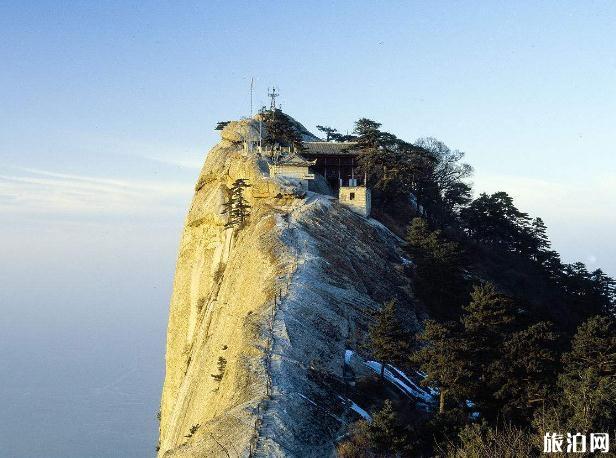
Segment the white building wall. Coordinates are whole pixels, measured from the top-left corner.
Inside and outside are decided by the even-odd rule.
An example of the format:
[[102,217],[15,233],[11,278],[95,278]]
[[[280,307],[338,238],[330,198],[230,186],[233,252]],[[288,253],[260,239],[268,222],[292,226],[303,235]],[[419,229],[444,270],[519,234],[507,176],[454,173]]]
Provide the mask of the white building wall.
[[273,165],[273,164],[269,166],[270,168],[270,176],[278,176],[295,180],[298,182],[300,187],[305,190],[308,190],[308,180],[314,179],[314,174],[309,173],[309,168],[306,166],[282,165]]
[[314,175],[309,172],[309,168],[306,166],[282,165],[273,165],[269,167],[275,176],[281,175],[279,176],[291,177],[301,179],[313,179]]
[[371,190],[362,186],[349,186],[347,187],[340,187],[339,192],[339,202],[365,217],[369,217],[371,210]]

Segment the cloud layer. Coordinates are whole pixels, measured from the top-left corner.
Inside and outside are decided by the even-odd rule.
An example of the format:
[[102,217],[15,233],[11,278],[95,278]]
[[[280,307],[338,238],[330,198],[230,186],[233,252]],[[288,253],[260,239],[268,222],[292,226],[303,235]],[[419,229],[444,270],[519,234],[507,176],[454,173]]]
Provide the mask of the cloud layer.
[[61,173],[53,171],[12,167],[0,171],[0,210],[4,215],[23,216],[43,216],[47,218],[67,218],[76,219],[95,216],[102,218],[113,216],[139,216],[174,213],[187,207],[192,191],[192,183],[188,181],[178,181],[143,179],[122,179],[110,177],[96,177],[85,175]]

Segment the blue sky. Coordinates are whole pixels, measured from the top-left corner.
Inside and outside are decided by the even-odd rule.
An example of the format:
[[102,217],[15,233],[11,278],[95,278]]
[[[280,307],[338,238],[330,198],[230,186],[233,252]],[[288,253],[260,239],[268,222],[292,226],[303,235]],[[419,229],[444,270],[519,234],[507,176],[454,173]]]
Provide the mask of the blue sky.
[[[0,3],[0,252],[0,301],[6,329],[51,348],[79,348],[89,337],[93,348],[105,348],[109,339],[117,341],[117,367],[107,366],[82,385],[96,391],[114,385],[136,361],[155,361],[141,376],[152,383],[143,413],[150,421],[160,388],[165,322],[177,248],[182,224],[205,153],[217,141],[216,122],[248,115],[250,77],[256,80],[255,107],[266,103],[266,88],[274,83],[280,88],[283,109],[310,128],[325,123],[349,131],[357,118],[365,116],[382,122],[384,128],[407,140],[431,135],[467,153],[467,159],[475,168],[475,189],[510,192],[520,209],[544,218],[555,247],[567,261],[581,260],[616,276],[615,208],[616,196],[616,158],[613,135],[616,122],[616,3],[612,1],[474,2],[269,1],[155,2],[22,1]],[[11,380],[17,388],[37,376],[21,368],[21,380]],[[14,356],[20,349],[0,344],[0,350]],[[58,449],[58,456],[69,456],[68,450]],[[146,439],[155,440],[155,426]]]
[[465,152],[476,171],[474,181],[478,190],[504,189],[516,197],[520,207],[547,220],[555,246],[568,260],[581,259],[616,273],[616,249],[609,232],[613,224],[614,178],[616,171],[612,129],[616,122],[616,5],[612,2],[183,2],[51,2],[16,2],[2,6],[0,55],[5,65],[0,75],[0,152],[1,156],[0,206],[18,221],[47,219],[57,224],[95,221],[105,225],[160,219],[174,227],[169,239],[174,241],[205,151],[216,142],[215,121],[240,117],[249,111],[249,79],[256,78],[255,106],[266,103],[266,89],[272,82],[280,86],[282,108],[313,129],[316,123],[332,124],[345,132],[359,116],[369,116],[405,139],[432,135]]

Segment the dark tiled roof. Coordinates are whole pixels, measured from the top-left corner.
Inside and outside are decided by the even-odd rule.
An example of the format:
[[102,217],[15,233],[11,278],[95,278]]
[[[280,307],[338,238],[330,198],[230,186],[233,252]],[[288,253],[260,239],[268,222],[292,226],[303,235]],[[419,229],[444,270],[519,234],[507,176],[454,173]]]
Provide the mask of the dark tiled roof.
[[317,156],[320,155],[357,155],[360,151],[353,149],[357,143],[353,142],[302,142],[305,149],[302,153],[304,154]]
[[274,165],[284,165],[305,166],[309,166],[314,165],[316,161],[309,161],[298,155],[298,154],[294,152],[284,156],[277,161]]

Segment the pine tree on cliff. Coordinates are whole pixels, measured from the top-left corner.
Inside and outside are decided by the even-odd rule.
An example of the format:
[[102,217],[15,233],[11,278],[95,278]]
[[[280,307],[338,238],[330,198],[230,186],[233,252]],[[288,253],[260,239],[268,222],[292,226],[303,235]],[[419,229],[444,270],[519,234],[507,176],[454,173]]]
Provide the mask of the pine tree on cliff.
[[477,408],[485,417],[494,418],[497,414],[502,404],[495,399],[493,394],[497,391],[502,381],[496,364],[503,356],[503,344],[508,341],[518,325],[513,300],[499,293],[494,285],[490,283],[485,283],[475,286],[471,294],[471,301],[464,309],[464,314],[461,319],[464,329],[464,338],[469,347],[466,357],[470,363],[475,387],[475,391],[471,398],[475,403]]
[[432,316],[436,319],[452,319],[457,318],[461,304],[461,297],[465,297],[466,285],[461,274],[463,266],[463,255],[462,250],[458,243],[446,239],[440,230],[432,231],[424,218],[414,218],[409,227],[406,237],[408,244],[407,249],[415,265],[414,271],[417,294],[430,308]]
[[407,432],[394,408],[391,401],[387,399],[384,404],[383,408],[374,414],[372,421],[367,427],[368,437],[376,452],[384,453],[384,456],[398,456],[404,449],[408,441]]
[[469,304],[464,307],[465,314],[462,319],[467,335],[478,338],[476,343],[482,347],[489,348],[496,348],[506,334],[510,331],[515,320],[514,311],[514,305],[511,299],[499,293],[494,285],[490,283],[485,283],[480,285],[476,285],[471,294],[471,300]]
[[219,121],[218,123],[217,121],[217,125],[215,129],[216,130],[222,130],[232,121]]
[[448,399],[454,400],[457,405],[461,405],[471,394],[472,371],[468,356],[469,347],[458,324],[453,322],[445,323],[439,323],[433,320],[427,320],[424,325],[424,331],[417,337],[422,348],[411,356],[411,363],[417,364],[427,377],[421,383],[439,390],[440,399],[439,406],[439,413],[444,414]]
[[326,136],[326,142],[329,142],[331,140],[337,141],[341,138],[341,134],[338,133],[337,129],[327,126],[317,125],[316,127],[319,131],[323,132]]
[[409,428],[403,424],[398,413],[388,398],[381,409],[373,413],[371,421],[361,420],[350,426],[348,437],[337,445],[337,456],[343,458],[374,457],[399,457],[408,455],[409,435]]
[[242,227],[250,213],[249,210],[251,207],[247,202],[244,196],[244,189],[250,186],[245,179],[237,179],[231,187],[228,201],[223,204],[224,209],[222,213],[227,215],[228,220],[224,227],[227,228]]
[[386,364],[391,364],[400,366],[407,361],[409,350],[409,335],[401,328],[399,320],[396,315],[396,300],[391,300],[384,304],[378,315],[376,324],[369,329],[369,347],[374,357],[381,362],[381,370],[380,375],[382,380],[384,377],[384,372]]
[[224,357],[219,357],[218,360],[217,364],[218,372],[217,374],[211,374],[211,377],[218,382],[219,382],[223,379],[224,375],[226,369],[227,361]]
[[499,413],[505,420],[520,424],[526,424],[531,420],[536,407],[544,404],[554,391],[556,379],[555,375],[558,370],[558,336],[549,322],[538,322],[507,337],[502,346],[502,356],[491,363],[491,370],[494,389],[494,397],[502,406]]
[[304,150],[303,140],[302,136],[297,127],[292,121],[290,117],[277,108],[273,110],[263,110],[261,113],[261,118],[267,130],[267,135],[264,140],[265,144],[285,146],[292,146],[300,151]]
[[613,430],[616,419],[616,319],[612,316],[595,316],[580,325],[573,339],[571,351],[563,356],[564,370],[559,379],[559,384],[562,389],[558,411],[563,416],[568,427],[584,433],[595,431],[604,431]]
[[362,118],[355,122],[356,147],[359,151],[358,161],[359,169],[367,175],[368,184],[381,193],[385,201],[398,198],[412,192],[419,202],[424,202],[428,194],[428,189],[435,188],[433,178],[436,160],[424,149],[399,139],[393,134],[380,130],[381,124],[366,118]]

